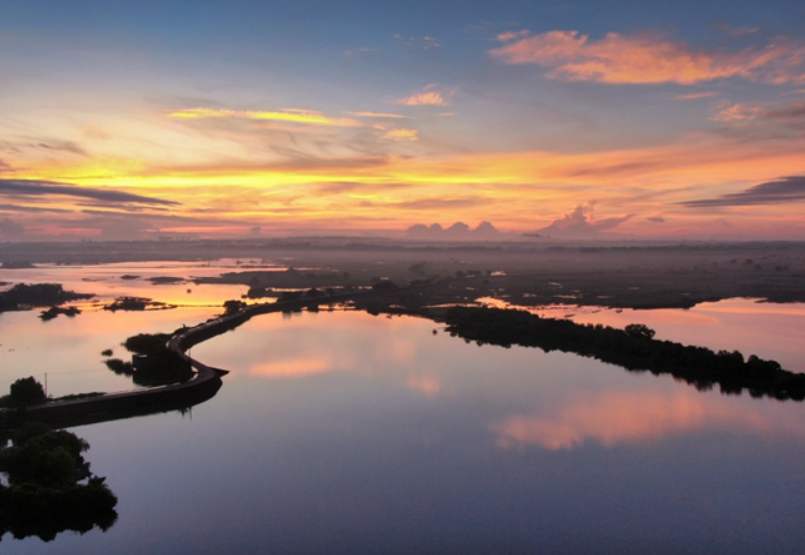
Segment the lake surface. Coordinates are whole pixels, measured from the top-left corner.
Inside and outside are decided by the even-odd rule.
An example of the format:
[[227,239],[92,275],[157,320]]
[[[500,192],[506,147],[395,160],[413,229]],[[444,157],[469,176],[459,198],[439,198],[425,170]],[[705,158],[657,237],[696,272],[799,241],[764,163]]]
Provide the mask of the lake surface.
[[[805,404],[698,391],[669,377],[633,372],[574,355],[470,344],[444,333],[439,325],[425,319],[324,311],[315,313],[261,315],[235,330],[192,348],[195,359],[231,370],[217,396],[186,414],[171,413],[75,428],[92,446],[87,459],[120,498],[117,523],[105,533],[95,530],[83,535],[65,532],[52,541],[2,539],[3,554],[410,553],[800,553],[805,534]],[[91,312],[43,323],[32,313],[0,314],[0,373],[8,381],[10,355],[5,346],[38,334],[41,360],[52,367],[67,364],[63,351],[73,353],[75,367],[100,361],[99,350],[138,331],[164,331],[205,319],[212,310],[199,307],[146,313]],[[761,342],[733,347],[769,357]],[[749,321],[748,329],[773,326],[773,317]],[[59,378],[97,383],[76,373]],[[781,317],[779,332],[785,334],[792,321]],[[118,378],[103,368],[97,379]],[[85,355],[74,346],[88,342]],[[801,314],[794,329],[805,329]],[[801,309],[802,305],[769,305]]]

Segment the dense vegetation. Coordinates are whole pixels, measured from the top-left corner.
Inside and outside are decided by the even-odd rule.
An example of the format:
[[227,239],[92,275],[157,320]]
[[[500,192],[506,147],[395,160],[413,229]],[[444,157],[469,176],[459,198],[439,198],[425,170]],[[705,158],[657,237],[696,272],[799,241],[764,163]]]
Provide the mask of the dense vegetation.
[[166,309],[175,308],[175,306],[153,300],[149,298],[125,296],[118,298],[113,302],[103,306],[103,309],[115,312],[119,310],[124,311],[142,311],[150,309]]
[[[82,456],[90,447],[86,441],[67,431],[52,429],[43,423],[29,422],[13,431],[0,433],[0,471],[3,475],[0,485],[0,540],[8,531],[17,539],[35,535],[48,542],[62,531],[71,530],[83,533],[97,526],[105,531],[115,522],[117,498],[106,485],[104,478],[95,476],[90,472],[90,465]],[[6,406],[24,411],[25,407],[46,402],[43,387],[32,377],[17,380],[11,386],[9,394],[2,398]],[[7,419],[11,412],[2,412],[3,421]],[[8,422],[0,422],[2,429],[7,429]]]
[[508,347],[512,345],[538,347],[547,352],[554,350],[574,353],[618,365],[633,371],[650,371],[655,374],[668,373],[703,390],[709,389],[718,384],[723,393],[740,394],[745,388],[754,397],[767,396],[782,400],[791,399],[802,401],[805,397],[805,375],[782,370],[777,362],[761,359],[752,354],[747,360],[739,351],[717,353],[704,347],[688,346],[669,341],[654,340],[654,331],[641,324],[633,324],[622,330],[600,325],[585,325],[566,320],[545,319],[525,311],[467,307],[455,307],[448,311],[446,317],[447,329],[451,334],[479,344],[493,344]]
[[48,283],[34,284],[17,283],[10,290],[0,293],[0,311],[20,310],[34,307],[59,305],[65,302],[93,298],[93,294],[81,294],[64,290],[61,284]]
[[110,358],[104,361],[107,367],[117,374],[131,376],[135,384],[143,386],[151,386],[164,385],[183,382],[188,380],[194,375],[189,363],[166,346],[171,334],[156,334],[139,334],[128,338],[123,345],[127,350],[135,355],[138,361],[137,365],[115,358]]
[[67,431],[51,429],[44,424],[32,423],[16,431],[10,438],[3,436],[0,451],[0,472],[5,474],[7,485],[0,484],[0,538],[8,532],[18,539],[30,536],[37,536],[45,541],[53,540],[61,531],[71,530],[83,533],[97,526],[103,530],[108,529],[118,517],[114,509],[118,500],[105,483],[105,479],[91,474],[88,463],[82,456],[90,447],[86,441]]
[[52,307],[47,310],[41,312],[39,318],[44,321],[48,321],[56,318],[60,315],[64,315],[71,318],[81,313],[81,311],[76,307],[69,307],[65,308],[57,307]]
[[45,403],[47,399],[44,389],[41,384],[32,377],[18,379],[11,384],[9,394],[0,398],[0,407],[7,408],[21,408]]

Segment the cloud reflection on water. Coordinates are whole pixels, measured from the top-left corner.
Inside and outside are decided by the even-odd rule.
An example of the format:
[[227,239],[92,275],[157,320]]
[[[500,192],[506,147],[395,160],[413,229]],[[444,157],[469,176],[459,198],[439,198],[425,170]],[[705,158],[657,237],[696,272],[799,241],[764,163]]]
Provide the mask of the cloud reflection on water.
[[539,446],[549,450],[574,449],[592,440],[606,447],[622,444],[654,440],[678,434],[709,429],[751,431],[766,434],[774,429],[774,423],[764,416],[732,403],[695,392],[677,391],[670,394],[657,392],[631,392],[611,391],[595,395],[587,393],[575,396],[563,406],[555,407],[543,414],[510,416],[492,424],[489,429],[495,434],[498,446],[504,449],[523,448],[529,446]]

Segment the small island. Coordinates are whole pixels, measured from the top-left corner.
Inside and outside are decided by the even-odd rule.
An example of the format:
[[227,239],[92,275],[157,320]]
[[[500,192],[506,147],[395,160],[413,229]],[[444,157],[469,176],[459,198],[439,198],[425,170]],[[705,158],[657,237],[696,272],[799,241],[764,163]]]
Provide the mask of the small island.
[[64,290],[61,284],[51,283],[28,284],[22,283],[17,283],[8,291],[0,292],[0,312],[7,311],[25,310],[37,307],[50,307],[73,301],[93,298],[95,294],[82,294]]

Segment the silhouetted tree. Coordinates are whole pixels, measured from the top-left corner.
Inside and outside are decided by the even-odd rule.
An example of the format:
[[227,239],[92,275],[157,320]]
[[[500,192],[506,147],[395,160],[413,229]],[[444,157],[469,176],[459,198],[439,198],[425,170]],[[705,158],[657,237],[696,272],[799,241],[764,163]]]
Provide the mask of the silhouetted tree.
[[651,339],[655,336],[656,331],[652,329],[643,324],[637,324],[633,323],[626,326],[623,330],[631,337],[639,338],[641,337]]
[[10,387],[10,392],[8,399],[10,406],[17,407],[30,406],[45,403],[47,399],[43,386],[32,377],[17,379]]

